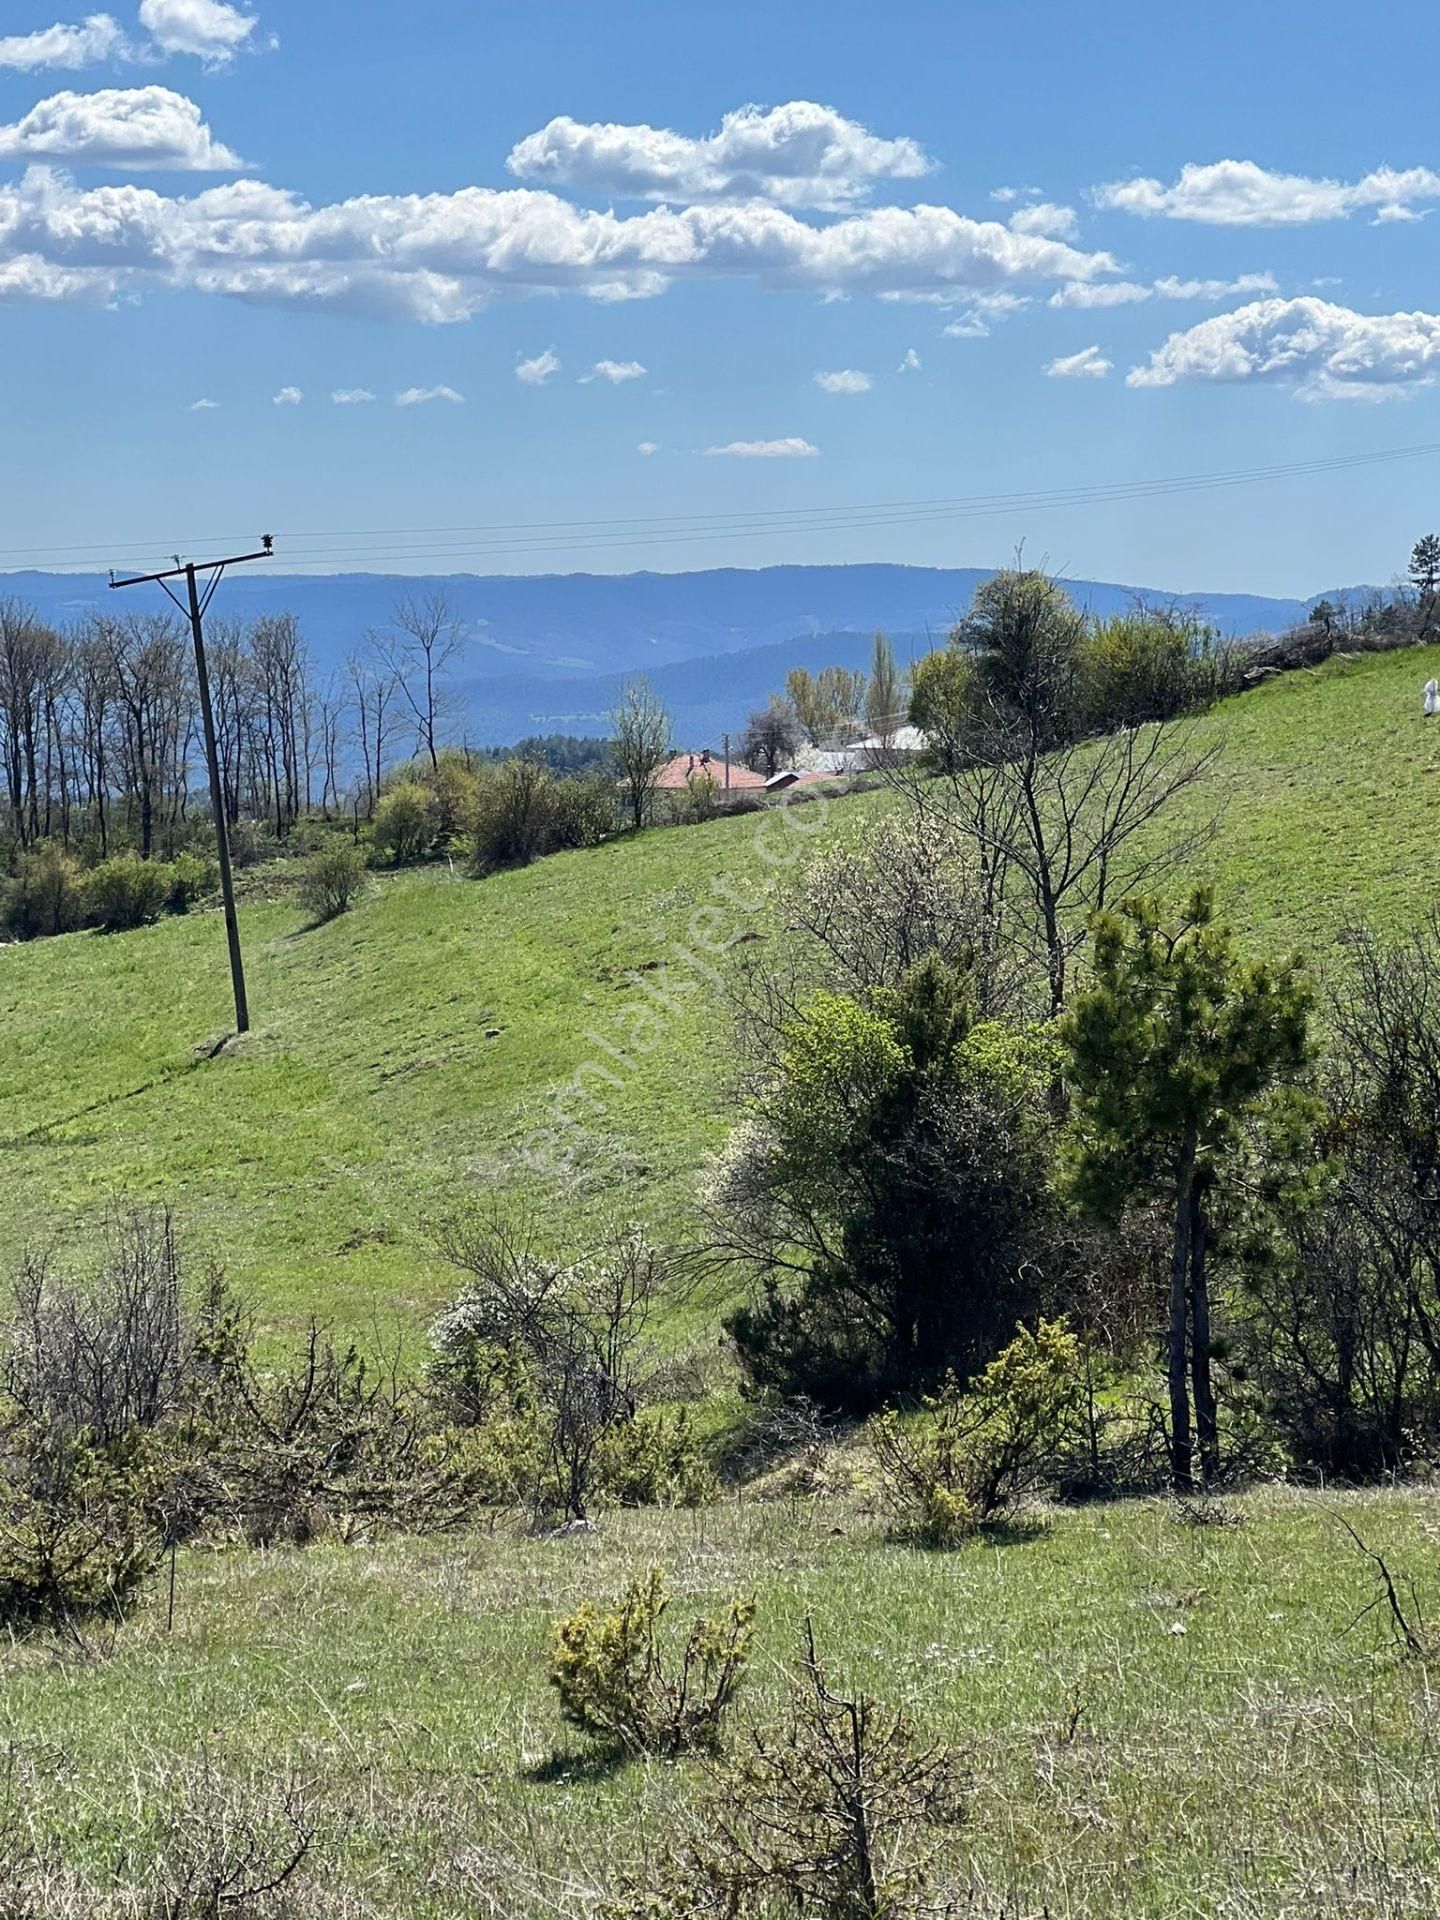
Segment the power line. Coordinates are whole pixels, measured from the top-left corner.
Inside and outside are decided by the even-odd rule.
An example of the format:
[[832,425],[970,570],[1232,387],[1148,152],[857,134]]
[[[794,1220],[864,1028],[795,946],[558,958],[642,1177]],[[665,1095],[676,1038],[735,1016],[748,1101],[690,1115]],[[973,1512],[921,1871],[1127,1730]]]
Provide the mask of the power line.
[[347,559],[406,560],[482,559],[567,553],[601,545],[610,550],[710,543],[738,538],[773,538],[796,534],[854,533],[893,527],[916,527],[1023,512],[1039,513],[1076,507],[1128,503],[1306,476],[1338,466],[1331,462],[1218,475],[1013,496],[979,497],[971,504],[893,511],[884,509],[830,510],[830,517],[778,522],[755,519],[742,526],[671,527],[598,535],[593,539],[551,538],[519,542],[513,539],[488,539],[460,545],[408,545],[318,550],[287,558],[287,570],[335,567]]
[[[746,512],[615,517],[608,519],[498,523],[451,527],[354,529],[290,534],[285,571],[331,567],[349,559],[447,559],[546,554],[602,545],[623,549],[802,533],[861,532],[876,528],[927,525],[945,521],[1127,502],[1307,477],[1426,457],[1440,453],[1438,442],[1206,473],[1022,491]],[[74,556],[93,550],[79,546],[0,550],[0,559]],[[119,542],[136,552],[176,542]],[[69,569],[82,568],[84,560],[68,557],[62,563]],[[363,541],[363,550],[329,543]],[[377,549],[376,539],[392,543]]]
[[1329,457],[1318,460],[1230,470],[1216,474],[1171,476],[1148,481],[1114,482],[1082,487],[1042,489],[1008,494],[982,494],[803,508],[553,522],[529,522],[414,529],[357,529],[318,533],[292,532],[288,537],[296,541],[450,536],[469,533],[504,535],[634,527],[666,527],[697,523],[800,522],[819,516],[880,513],[945,512],[962,508],[1008,509],[1032,503],[1043,504],[1058,494],[1102,494],[1121,487],[1165,489],[1211,483],[1232,483],[1333,470],[1440,453],[1440,442]]

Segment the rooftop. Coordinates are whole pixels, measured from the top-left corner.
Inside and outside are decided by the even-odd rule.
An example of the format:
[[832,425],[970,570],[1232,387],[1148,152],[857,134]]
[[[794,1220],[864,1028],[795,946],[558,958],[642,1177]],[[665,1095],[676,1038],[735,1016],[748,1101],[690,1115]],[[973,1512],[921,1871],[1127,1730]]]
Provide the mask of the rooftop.
[[[689,779],[709,775],[722,790],[726,785],[726,770],[723,756],[705,749],[675,755],[662,768],[656,782],[659,789],[684,789]],[[729,776],[729,787],[732,791],[741,789],[762,790],[766,784],[764,777],[732,758]]]

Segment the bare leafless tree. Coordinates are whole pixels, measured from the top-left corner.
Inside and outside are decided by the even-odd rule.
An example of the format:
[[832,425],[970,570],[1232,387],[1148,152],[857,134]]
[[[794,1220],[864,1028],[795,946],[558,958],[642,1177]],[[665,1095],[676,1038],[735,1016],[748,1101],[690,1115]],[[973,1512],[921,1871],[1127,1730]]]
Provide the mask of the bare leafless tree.
[[0,752],[14,837],[23,845],[40,838],[43,830],[42,808],[50,790],[45,775],[45,751],[51,735],[47,722],[47,696],[52,695],[62,643],[59,636],[41,622],[31,608],[13,599],[0,603]]
[[172,821],[180,807],[185,776],[185,745],[190,738],[192,711],[188,639],[173,616],[154,614],[98,623],[106,638],[118,720],[117,741],[123,783],[135,810],[138,842],[142,857],[151,857],[157,829]]
[[83,1431],[107,1445],[121,1440],[133,1427],[153,1428],[178,1405],[190,1381],[198,1325],[168,1211],[124,1214],[108,1223],[103,1254],[95,1271],[78,1275],[64,1270],[50,1256],[34,1255],[22,1262],[0,1338],[4,1391],[25,1418],[68,1430]]
[[1201,747],[1188,720],[1175,718],[1103,731],[1087,722],[1085,650],[1089,628],[1057,579],[1044,571],[1016,565],[985,582],[951,637],[951,652],[961,664],[951,686],[935,688],[944,712],[942,751],[932,756],[939,773],[935,782],[891,773],[919,811],[943,810],[979,847],[994,908],[1006,900],[1022,908],[1021,923],[1045,964],[1052,1012],[1064,1006],[1072,957],[1086,937],[1088,919],[1118,893],[1153,883],[1186,849],[1152,825],[1176,797],[1202,777],[1217,749]]
[[754,1095],[770,1082],[786,1037],[816,989],[849,994],[869,1004],[877,993],[898,989],[909,971],[932,953],[970,977],[982,1016],[1025,1013],[1036,1003],[1037,969],[1024,942],[1010,934],[1005,901],[986,849],[937,792],[935,782],[917,772],[896,777],[896,789],[907,803],[819,853],[772,898],[768,940],[747,948],[727,975],[735,1020],[737,1092]]
[[387,750],[396,729],[395,708],[400,697],[395,676],[371,638],[365,649],[352,652],[345,665],[352,691],[364,776],[362,783],[367,817],[372,816],[383,782]]
[[418,600],[408,596],[400,600],[393,616],[394,634],[375,636],[376,644],[415,723],[419,748],[434,767],[438,766],[441,721],[451,698],[445,677],[464,649],[464,627],[443,590],[434,590]]
[[337,677],[332,674],[316,698],[315,713],[321,783],[320,806],[327,821],[340,806],[343,752],[345,737],[345,702]]
[[995,881],[1024,904],[1032,938],[1045,959],[1052,1012],[1065,1006],[1072,958],[1086,938],[1089,917],[1121,894],[1153,885],[1182,861],[1198,836],[1168,833],[1156,824],[1175,799],[1202,779],[1220,749],[1199,744],[1191,721],[1180,719],[1123,729],[1099,738],[1050,744],[1045,730],[1023,717],[1017,722],[990,709],[975,730],[973,758],[955,768],[947,781],[952,804],[985,853]]

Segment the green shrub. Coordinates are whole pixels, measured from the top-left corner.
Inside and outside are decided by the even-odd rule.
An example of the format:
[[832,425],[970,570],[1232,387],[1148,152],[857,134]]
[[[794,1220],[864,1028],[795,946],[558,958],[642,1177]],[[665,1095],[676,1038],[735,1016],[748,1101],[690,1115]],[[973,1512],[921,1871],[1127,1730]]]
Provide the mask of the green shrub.
[[596,1467],[601,1494],[623,1507],[694,1508],[714,1495],[716,1478],[687,1407],[674,1410],[662,1408],[641,1411],[633,1420],[611,1427],[601,1444]]
[[85,890],[87,918],[102,931],[110,933],[132,930],[156,920],[164,910],[171,885],[169,869],[159,864],[143,861],[131,852],[103,862],[86,877]]
[[475,805],[471,866],[478,875],[526,863],[553,853],[598,844],[615,829],[615,792],[607,778],[558,778],[540,762],[514,758],[481,773]]
[[950,647],[929,653],[914,667],[909,715],[911,724],[921,729],[926,737],[928,759],[942,771],[953,771],[965,761],[967,748],[979,733],[978,692],[973,658],[966,650]]
[[665,1653],[660,1631],[669,1600],[662,1569],[652,1566],[647,1575],[632,1582],[620,1611],[602,1616],[590,1602],[556,1626],[549,1672],[566,1721],[611,1749],[673,1757],[680,1752],[718,1748],[725,1718],[739,1687],[752,1643],[754,1600],[733,1601],[722,1621],[697,1618],[677,1657]]
[[187,851],[180,851],[169,864],[167,871],[168,889],[165,905],[173,913],[183,914],[201,900],[215,893],[219,884],[218,864],[209,858]]
[[478,787],[471,863],[480,875],[495,869],[523,865],[552,850],[555,778],[540,762],[514,759],[488,771]]
[[347,911],[365,884],[365,863],[359,849],[347,841],[333,841],[306,860],[300,879],[299,892],[302,903],[318,922],[328,922]]
[[1171,718],[1203,702],[1209,693],[1213,677],[1211,665],[1217,646],[1214,632],[1191,614],[1137,607],[1096,624],[1081,649],[1079,666],[1080,698],[1084,724],[1103,731]]
[[30,939],[72,932],[84,923],[84,888],[79,866],[70,853],[56,843],[47,841],[19,857],[13,879],[0,882],[0,925],[17,938]]
[[557,778],[552,793],[552,851],[579,849],[598,845],[615,832],[617,821],[616,789],[612,779],[603,774]]
[[161,1545],[146,1516],[146,1486],[141,1476],[114,1465],[77,1436],[44,1422],[18,1425],[8,1436],[0,1486],[0,1627],[13,1630],[44,1628],[70,1630],[96,1615],[122,1616],[158,1560]]
[[426,1472],[463,1491],[469,1513],[484,1511],[517,1514],[533,1510],[535,1484],[544,1471],[543,1437],[537,1412],[519,1406],[495,1413],[479,1425],[450,1428],[426,1437],[420,1457]]
[[429,791],[416,780],[402,780],[383,794],[376,808],[373,828],[374,844],[378,855],[385,863],[398,865],[421,859],[430,851],[436,832],[434,801]]
[[720,784],[713,773],[706,771],[691,774],[686,780],[683,791],[675,800],[675,816],[682,824],[699,824],[715,818],[720,810]]
[[442,846],[461,843],[473,829],[480,783],[477,773],[464,754],[451,750],[440,752],[437,766],[415,776],[431,791],[436,839]]
[[922,1415],[910,1421],[890,1410],[871,1423],[870,1436],[887,1501],[901,1537],[935,1548],[952,1547],[1011,1510],[1041,1485],[1060,1476],[1083,1406],[1083,1369],[1079,1341],[1062,1323],[1041,1320],[1033,1333],[1021,1327],[1015,1338],[964,1392],[952,1377],[938,1395],[926,1399]]
[[[260,1368],[243,1322],[233,1318],[215,1328],[209,1390],[197,1403],[179,1440],[181,1476],[204,1490],[209,1504],[202,1517],[211,1531],[255,1545],[307,1545],[318,1540],[352,1541],[386,1533],[426,1534],[446,1531],[472,1518],[487,1492],[482,1463],[432,1428],[422,1397],[396,1381],[391,1363],[375,1364],[355,1346],[336,1347],[317,1326],[288,1359]],[[199,1442],[187,1459],[183,1447],[192,1437]]]
[[895,1395],[934,1390],[951,1369],[967,1377],[994,1356],[1035,1302],[1035,1284],[1057,1244],[1052,1176],[1056,1132],[1046,1096],[1055,1074],[1053,1043],[1044,1034],[979,1019],[976,974],[963,954],[956,965],[933,949],[889,986],[795,994],[782,1014],[753,1019],[770,1084],[760,1083],[748,1118],[729,1133],[703,1194],[715,1246],[763,1270],[763,1286],[725,1319],[752,1387],[787,1398],[802,1394],[833,1410],[868,1412]]
[[275,851],[279,856],[288,860],[299,860],[320,851],[331,842],[335,832],[334,824],[313,815],[302,816],[287,828],[283,841],[277,842]]

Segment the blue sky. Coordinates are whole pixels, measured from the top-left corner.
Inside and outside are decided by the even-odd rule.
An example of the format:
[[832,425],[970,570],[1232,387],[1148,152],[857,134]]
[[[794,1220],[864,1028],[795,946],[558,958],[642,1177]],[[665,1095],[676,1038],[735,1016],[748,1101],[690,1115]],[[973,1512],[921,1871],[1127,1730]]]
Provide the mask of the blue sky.
[[[1,565],[143,563],[204,541],[275,532],[283,564],[437,571],[530,571],[858,560],[985,566],[1025,548],[1068,572],[1158,586],[1298,593],[1392,574],[1440,513],[1435,455],[1170,494],[1082,497],[1155,479],[1317,463],[1440,442],[1440,164],[1432,108],[1440,29],[1434,8],[1395,3],[1377,26],[1342,5],[821,5],[531,4],[373,0],[112,0],[5,0],[0,27]],[[995,498],[1056,490],[1082,498],[957,516],[930,509],[851,514],[867,504]]]

